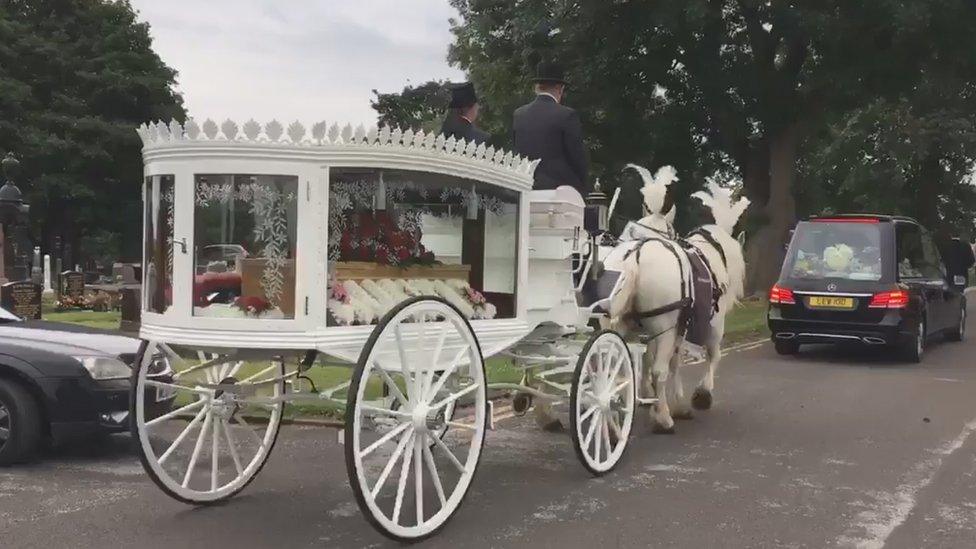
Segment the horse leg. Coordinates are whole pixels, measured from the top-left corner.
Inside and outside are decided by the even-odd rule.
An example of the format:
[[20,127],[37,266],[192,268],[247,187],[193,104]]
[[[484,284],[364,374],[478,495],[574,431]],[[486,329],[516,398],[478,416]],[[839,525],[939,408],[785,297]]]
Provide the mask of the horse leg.
[[713,400],[714,380],[716,371],[722,356],[721,345],[724,334],[724,315],[719,321],[712,324],[706,343],[706,347],[708,362],[706,371],[702,379],[694,392],[692,399],[692,405],[695,409],[702,410],[707,410],[711,408]]
[[654,433],[663,434],[674,434],[674,424],[668,403],[668,393],[667,389],[669,373],[669,364],[675,348],[675,337],[672,330],[660,335],[655,343],[655,351],[652,358],[645,356],[645,361],[650,360],[651,379],[653,384],[654,392],[658,401],[650,413]]
[[693,419],[693,415],[690,404],[684,393],[683,384],[680,373],[681,355],[676,349],[670,361],[669,366],[670,375],[672,382],[672,410],[671,414],[672,418],[680,420],[688,420]]

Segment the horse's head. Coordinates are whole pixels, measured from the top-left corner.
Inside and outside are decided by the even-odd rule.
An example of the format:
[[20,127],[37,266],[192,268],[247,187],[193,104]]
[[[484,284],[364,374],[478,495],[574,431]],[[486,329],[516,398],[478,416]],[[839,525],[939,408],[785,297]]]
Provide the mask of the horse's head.
[[668,188],[673,182],[678,180],[675,169],[671,166],[663,166],[654,174],[644,167],[629,163],[625,168],[631,168],[638,172],[643,182],[641,193],[643,197],[643,204],[646,216],[639,222],[644,225],[665,232],[673,232],[672,226],[675,216],[675,209],[673,205],[668,211],[664,211]]
[[716,226],[731,236],[737,222],[751,202],[745,197],[733,200],[731,191],[720,185],[714,179],[708,178],[708,191],[698,191],[691,196],[698,199],[710,209]]

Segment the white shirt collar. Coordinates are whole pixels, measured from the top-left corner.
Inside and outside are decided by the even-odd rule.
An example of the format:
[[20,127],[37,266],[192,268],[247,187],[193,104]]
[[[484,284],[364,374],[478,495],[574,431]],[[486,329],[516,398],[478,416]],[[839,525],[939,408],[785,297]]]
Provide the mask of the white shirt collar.
[[548,92],[537,92],[537,96],[547,96],[553,99],[556,103],[560,103],[560,101],[552,94]]

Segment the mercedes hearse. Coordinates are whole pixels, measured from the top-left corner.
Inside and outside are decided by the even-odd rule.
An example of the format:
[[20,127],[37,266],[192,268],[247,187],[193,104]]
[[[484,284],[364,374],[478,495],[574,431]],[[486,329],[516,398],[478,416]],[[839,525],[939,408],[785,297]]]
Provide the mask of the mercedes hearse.
[[915,220],[902,216],[850,214],[825,217],[814,217],[797,224],[787,250],[779,279],[769,292],[768,323],[776,351],[784,355],[795,354],[803,344],[824,343],[854,343],[896,349],[903,358],[911,362],[919,362],[930,336],[943,333],[948,340],[959,341],[964,337],[966,322],[965,277],[973,262],[973,251],[966,243],[954,238],[938,244],[931,234]]

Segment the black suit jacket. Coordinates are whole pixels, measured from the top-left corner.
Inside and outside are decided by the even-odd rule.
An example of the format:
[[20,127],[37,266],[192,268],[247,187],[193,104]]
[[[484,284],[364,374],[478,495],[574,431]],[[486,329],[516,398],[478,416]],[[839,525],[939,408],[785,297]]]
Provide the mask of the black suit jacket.
[[571,185],[585,196],[591,190],[587,180],[588,164],[583,146],[581,124],[578,114],[572,109],[557,103],[552,97],[545,95],[538,95],[534,101],[517,109],[514,114],[513,126],[515,149],[517,153],[532,159],[542,159],[535,172],[535,189],[553,189],[561,185]]
[[448,137],[454,136],[457,139],[463,139],[467,142],[473,140],[479,144],[487,142],[490,137],[488,133],[481,130],[470,122],[455,113],[451,112],[447,116],[442,125],[441,133]]

